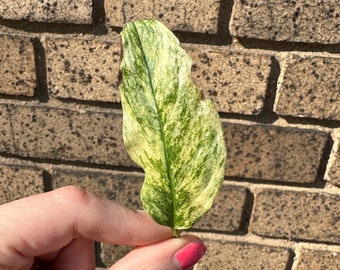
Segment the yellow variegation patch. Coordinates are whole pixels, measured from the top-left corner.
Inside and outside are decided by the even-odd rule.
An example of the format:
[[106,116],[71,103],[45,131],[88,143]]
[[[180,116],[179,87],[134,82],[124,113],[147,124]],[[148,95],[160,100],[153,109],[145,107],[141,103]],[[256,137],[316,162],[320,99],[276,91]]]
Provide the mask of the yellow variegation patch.
[[212,100],[201,100],[200,94],[190,78],[192,62],[190,57],[182,48],[173,33],[157,20],[141,20],[126,24],[121,34],[123,45],[123,55],[121,66],[122,82],[120,86],[123,111],[123,129],[124,143],[131,158],[145,170],[145,178],[141,193],[141,197],[144,209],[160,224],[171,227],[175,236],[179,236],[177,231],[189,228],[210,209],[223,180],[225,167],[226,151],[221,123]]

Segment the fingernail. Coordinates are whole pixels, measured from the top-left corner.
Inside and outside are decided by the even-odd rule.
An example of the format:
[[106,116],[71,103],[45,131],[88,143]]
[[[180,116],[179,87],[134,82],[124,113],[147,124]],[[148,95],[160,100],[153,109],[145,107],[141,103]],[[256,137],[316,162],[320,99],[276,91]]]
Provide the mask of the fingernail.
[[174,256],[176,261],[181,265],[182,270],[188,270],[198,262],[201,257],[205,254],[206,250],[206,246],[204,244],[193,242],[195,243],[190,243],[185,246],[177,252],[176,252]]

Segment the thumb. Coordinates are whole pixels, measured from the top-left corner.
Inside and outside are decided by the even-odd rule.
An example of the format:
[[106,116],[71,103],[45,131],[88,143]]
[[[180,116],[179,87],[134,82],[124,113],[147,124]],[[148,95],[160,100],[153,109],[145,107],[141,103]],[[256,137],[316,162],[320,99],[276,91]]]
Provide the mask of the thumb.
[[111,267],[110,270],[140,269],[141,270],[187,270],[196,264],[206,251],[206,248],[203,242],[198,238],[192,235],[186,235],[181,238],[173,238],[149,245],[138,247],[133,250]]

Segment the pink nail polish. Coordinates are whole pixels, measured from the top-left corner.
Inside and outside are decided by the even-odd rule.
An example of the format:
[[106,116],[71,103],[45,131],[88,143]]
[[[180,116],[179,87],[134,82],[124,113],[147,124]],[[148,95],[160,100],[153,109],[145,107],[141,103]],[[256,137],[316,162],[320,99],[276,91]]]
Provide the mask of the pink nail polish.
[[202,243],[198,243],[194,242],[196,243],[190,243],[185,246],[174,255],[177,260],[180,264],[182,268],[182,270],[188,270],[198,262],[200,258],[204,255],[206,251],[206,247]]

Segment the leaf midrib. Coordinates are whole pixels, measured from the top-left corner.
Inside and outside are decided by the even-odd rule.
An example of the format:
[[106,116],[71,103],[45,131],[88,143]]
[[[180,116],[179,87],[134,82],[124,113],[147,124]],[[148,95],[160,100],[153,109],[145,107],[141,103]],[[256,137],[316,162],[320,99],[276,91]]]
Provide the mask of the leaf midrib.
[[133,26],[137,35],[139,45],[141,49],[144,62],[146,63],[146,67],[150,86],[152,93],[156,110],[157,118],[159,122],[160,126],[160,135],[162,143],[163,153],[166,169],[166,176],[170,184],[171,195],[172,203],[172,224],[171,228],[175,230],[175,213],[176,209],[175,200],[175,189],[174,182],[171,175],[170,171],[169,160],[166,149],[165,142],[164,124],[160,115],[159,111],[160,111],[157,104],[155,94],[155,88],[152,81],[150,68],[141,39],[137,28],[135,24],[133,22]]

